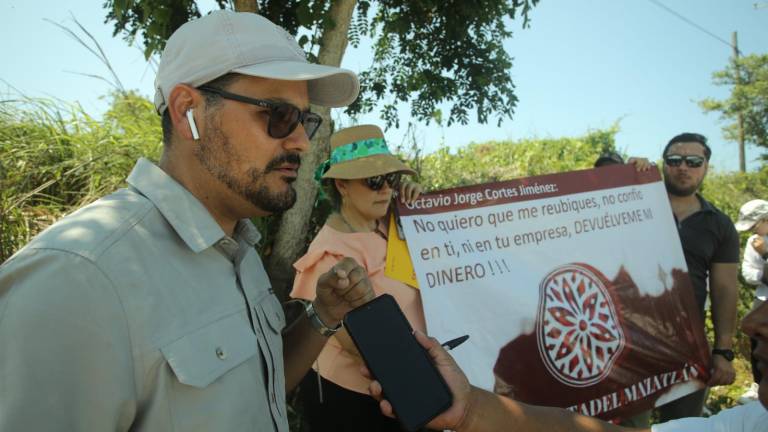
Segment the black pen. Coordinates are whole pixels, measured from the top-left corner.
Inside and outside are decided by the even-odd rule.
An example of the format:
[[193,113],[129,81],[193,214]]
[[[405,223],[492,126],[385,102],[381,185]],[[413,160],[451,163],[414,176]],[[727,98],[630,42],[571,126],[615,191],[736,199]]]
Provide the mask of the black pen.
[[442,347],[449,351],[454,349],[469,339],[469,335],[466,335],[453,339],[441,344]]

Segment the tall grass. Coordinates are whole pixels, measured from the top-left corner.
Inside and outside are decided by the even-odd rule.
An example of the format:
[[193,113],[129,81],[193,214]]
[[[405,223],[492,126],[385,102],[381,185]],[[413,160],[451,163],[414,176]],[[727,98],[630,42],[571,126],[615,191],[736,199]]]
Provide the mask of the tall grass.
[[149,101],[133,93],[116,92],[110,96],[112,105],[101,120],[94,119],[78,105],[49,99],[33,99],[24,97],[0,102],[0,261],[4,261],[40,231],[65,214],[121,186],[138,156],[158,157],[162,148],[160,122]]

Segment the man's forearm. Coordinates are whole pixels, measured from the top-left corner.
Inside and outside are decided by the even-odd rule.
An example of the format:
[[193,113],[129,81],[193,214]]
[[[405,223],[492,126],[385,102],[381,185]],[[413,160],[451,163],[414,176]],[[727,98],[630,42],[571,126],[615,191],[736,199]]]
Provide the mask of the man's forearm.
[[323,336],[312,327],[306,314],[301,314],[299,318],[284,332],[283,339],[283,351],[285,374],[286,392],[291,391],[301,380],[305,375],[317,357],[327,341],[327,337]]
[[714,346],[717,348],[732,348],[736,327],[737,303],[737,293],[736,289],[729,286],[715,285],[711,287],[712,313],[712,317],[714,333]]
[[472,392],[472,401],[467,417],[456,432],[482,432],[513,431],[522,430],[534,432],[614,432],[627,431],[628,429],[617,426],[589,417],[577,414],[564,409],[528,405],[473,387]]

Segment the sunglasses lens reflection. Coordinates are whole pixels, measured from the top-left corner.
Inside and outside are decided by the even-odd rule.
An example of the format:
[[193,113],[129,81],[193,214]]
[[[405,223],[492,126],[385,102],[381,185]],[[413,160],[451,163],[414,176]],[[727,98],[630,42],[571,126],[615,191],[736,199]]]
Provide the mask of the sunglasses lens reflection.
[[399,187],[401,179],[401,174],[399,173],[389,173],[391,174],[387,174],[386,179],[387,182],[392,189],[396,189]]
[[309,140],[310,138],[311,140],[319,128],[322,122],[322,118],[317,114],[309,112],[304,114],[303,121],[302,123]]
[[291,134],[298,124],[300,115],[301,114],[297,108],[287,104],[278,104],[270,111],[269,126],[269,133],[274,138],[283,138]]
[[375,191],[381,190],[383,186],[385,181],[385,177],[383,175],[379,175],[379,176],[370,177],[366,179],[367,186],[372,190]]
[[366,184],[371,190],[378,191],[382,189],[385,183],[387,183],[391,189],[396,189],[399,187],[401,180],[401,173],[389,173],[391,174],[382,175],[366,178]]
[[681,166],[684,161],[686,166],[690,168],[697,168],[702,166],[704,162],[704,158],[699,156],[688,156],[673,155],[665,157],[665,162],[668,166],[673,167],[677,167]]
[[317,113],[307,112],[302,113],[297,107],[289,104],[279,104],[271,110],[268,130],[271,137],[276,138],[284,138],[291,134],[301,121],[308,139],[312,139],[322,122],[322,119]]

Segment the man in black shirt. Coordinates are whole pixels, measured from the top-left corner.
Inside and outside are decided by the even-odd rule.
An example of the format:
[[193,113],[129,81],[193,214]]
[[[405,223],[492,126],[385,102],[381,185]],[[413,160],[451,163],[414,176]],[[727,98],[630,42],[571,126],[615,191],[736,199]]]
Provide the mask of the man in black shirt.
[[[683,133],[672,138],[664,149],[663,156],[664,160],[663,171],[665,184],[678,228],[682,246],[699,309],[703,316],[708,288],[711,302],[710,306],[714,331],[712,376],[707,385],[712,386],[731,384],[735,378],[735,371],[731,362],[733,358],[732,344],[736,329],[738,289],[737,279],[739,256],[739,239],[731,219],[697,193],[706,175],[711,152],[704,136],[692,133]],[[658,408],[661,422],[684,417],[700,416],[707,391],[701,390]]]
[[[699,311],[704,316],[707,292],[709,293],[714,334],[712,375],[707,386],[729,385],[735,380],[735,371],[731,363],[734,356],[732,349],[736,327],[738,290],[739,237],[730,218],[697,193],[707,173],[711,151],[704,136],[693,133],[683,133],[672,138],[663,150],[663,174],[665,184],[677,227]],[[660,423],[680,418],[701,416],[707,392],[703,389],[657,408]],[[627,419],[622,426],[649,427],[650,410]],[[649,160],[642,158],[630,158],[628,162],[636,165],[640,171],[651,167]]]

